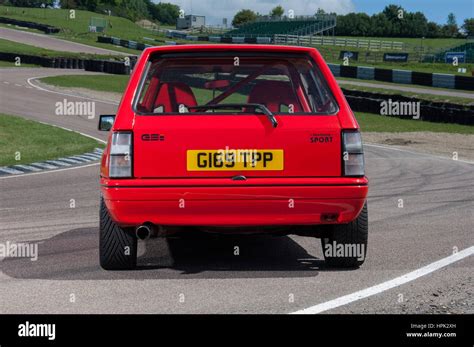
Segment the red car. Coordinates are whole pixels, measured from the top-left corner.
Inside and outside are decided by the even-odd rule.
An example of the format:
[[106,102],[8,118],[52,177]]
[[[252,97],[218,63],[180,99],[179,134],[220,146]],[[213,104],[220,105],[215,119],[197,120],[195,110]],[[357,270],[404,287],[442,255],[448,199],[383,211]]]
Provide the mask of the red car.
[[166,236],[175,230],[191,226],[204,231],[241,233],[252,232],[305,235],[321,238],[326,262],[333,267],[359,267],[365,259],[368,231],[366,198],[368,193],[368,182],[364,170],[364,156],[358,123],[335,79],[318,51],[312,48],[268,45],[183,45],[148,48],[143,52],[132,74],[116,116],[101,115],[99,129],[111,132],[101,163],[100,262],[103,269],[131,269],[137,265],[137,240],[159,235]]

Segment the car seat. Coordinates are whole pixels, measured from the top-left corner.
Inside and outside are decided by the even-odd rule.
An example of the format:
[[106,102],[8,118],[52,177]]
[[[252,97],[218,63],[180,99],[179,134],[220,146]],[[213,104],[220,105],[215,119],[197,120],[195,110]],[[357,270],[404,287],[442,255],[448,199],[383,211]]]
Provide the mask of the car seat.
[[288,106],[293,104],[293,112],[301,112],[301,109],[299,101],[290,83],[282,81],[260,81],[252,89],[248,97],[248,103],[256,103],[265,105],[272,113],[280,112],[282,105]]
[[156,101],[154,105],[154,110],[161,108],[161,112],[164,113],[179,112],[179,105],[183,105],[187,107],[197,106],[197,102],[195,97],[191,89],[187,84],[180,82],[169,82],[167,83],[162,83],[160,87]]

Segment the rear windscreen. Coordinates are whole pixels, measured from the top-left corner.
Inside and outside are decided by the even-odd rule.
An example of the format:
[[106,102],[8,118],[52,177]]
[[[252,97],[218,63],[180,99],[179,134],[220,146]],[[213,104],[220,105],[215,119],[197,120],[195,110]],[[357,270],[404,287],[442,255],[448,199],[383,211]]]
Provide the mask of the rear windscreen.
[[[142,82],[135,104],[136,112],[144,114],[205,113],[219,112],[244,113],[259,111],[250,105],[264,105],[271,113],[286,114],[334,114],[338,109],[333,97],[315,63],[307,56],[296,57],[228,56],[214,56],[210,52],[208,56],[190,54],[185,57],[176,56],[168,57],[164,56],[153,60],[149,63],[145,78]],[[228,109],[221,108],[226,105],[233,106]]]

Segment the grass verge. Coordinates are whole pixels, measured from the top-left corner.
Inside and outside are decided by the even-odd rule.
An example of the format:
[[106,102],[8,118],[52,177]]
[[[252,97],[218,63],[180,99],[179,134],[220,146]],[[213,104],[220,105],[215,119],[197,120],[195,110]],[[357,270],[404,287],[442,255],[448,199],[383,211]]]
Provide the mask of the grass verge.
[[422,131],[431,132],[447,133],[466,134],[474,134],[474,126],[462,125],[457,124],[439,123],[408,119],[402,119],[394,117],[377,115],[375,114],[356,112],[356,118],[360,126],[362,132],[418,132]]
[[42,78],[40,80],[41,82],[55,86],[69,88],[85,88],[93,90],[109,92],[123,93],[130,77],[126,75],[102,75],[98,76],[94,75],[70,75],[68,76],[54,76]]
[[77,133],[64,130],[56,127],[43,124],[16,116],[0,114],[0,166],[14,165],[19,164],[25,164],[79,154],[92,151],[97,147],[102,148],[102,144],[90,138],[81,135]]

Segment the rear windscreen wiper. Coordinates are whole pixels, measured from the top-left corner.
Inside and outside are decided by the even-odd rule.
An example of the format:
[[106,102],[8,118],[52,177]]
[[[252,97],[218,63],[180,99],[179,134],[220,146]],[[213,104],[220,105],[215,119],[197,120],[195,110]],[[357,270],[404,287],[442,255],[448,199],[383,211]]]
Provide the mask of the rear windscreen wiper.
[[237,109],[248,108],[252,108],[256,110],[259,110],[266,115],[272,124],[275,129],[278,125],[278,123],[274,115],[266,106],[262,104],[252,103],[241,103],[243,104],[235,103],[231,104],[220,104],[200,105],[187,108],[190,109],[196,110],[215,109]]

